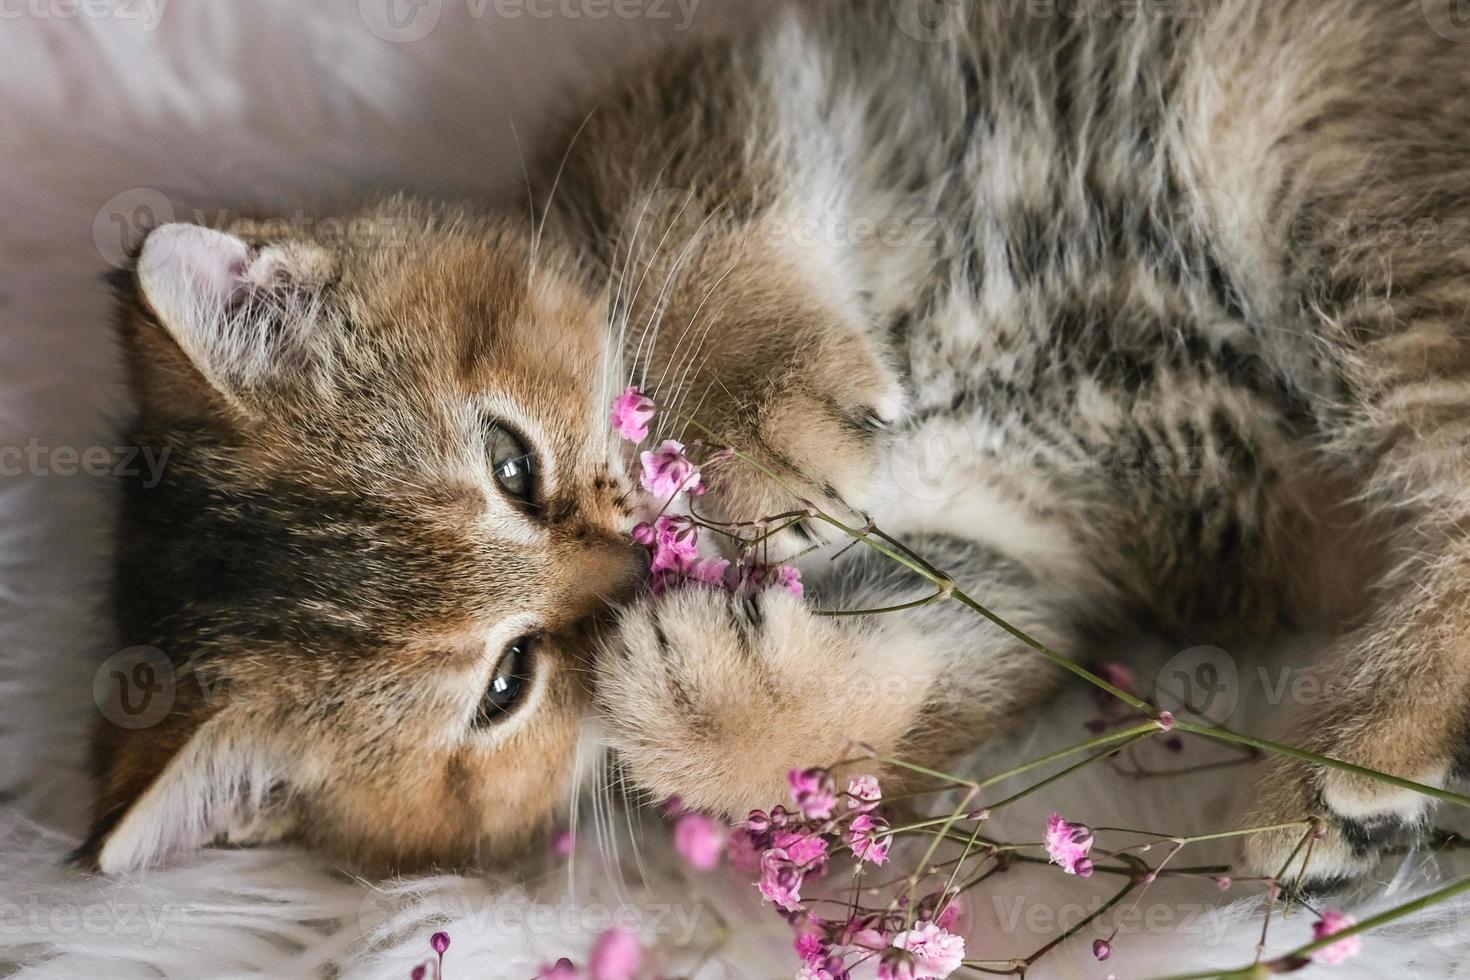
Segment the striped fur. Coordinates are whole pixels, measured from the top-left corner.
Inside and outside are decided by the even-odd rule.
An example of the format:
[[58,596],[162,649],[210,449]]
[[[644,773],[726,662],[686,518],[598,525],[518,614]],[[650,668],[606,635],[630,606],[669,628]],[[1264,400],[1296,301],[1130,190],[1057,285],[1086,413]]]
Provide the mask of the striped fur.
[[[560,692],[522,723],[520,742],[469,749],[423,652],[449,634],[465,652],[530,608],[561,658],[591,666],[595,703],[630,774],[647,791],[730,812],[774,801],[787,767],[831,762],[854,740],[927,759],[1015,726],[1059,679],[1021,647],[942,604],[896,616],[826,619],[779,595],[731,602],[709,591],[637,599],[595,646],[586,631],[595,606],[635,584],[614,553],[627,460],[609,440],[602,407],[624,383],[643,382],[665,407],[660,437],[712,431],[761,458],[790,491],[747,466],[721,464],[700,507],[712,519],[755,519],[808,500],[909,537],[1005,616],[1080,657],[1095,640],[1151,630],[1195,644],[1309,626],[1338,634],[1316,663],[1327,697],[1289,712],[1289,737],[1352,762],[1439,784],[1461,759],[1466,718],[1462,513],[1467,502],[1465,314],[1470,307],[1464,48],[1435,30],[1450,15],[1442,0],[1203,0],[1196,4],[935,4],[856,0],[804,5],[748,37],[692,48],[636,75],[583,118],[536,176],[547,219],[524,232],[441,209],[388,208],[415,248],[370,256],[337,248],[326,265],[341,271],[309,318],[327,340],[266,385],[202,387],[191,347],[145,306],[127,319],[148,439],[177,453],[157,494],[134,493],[126,510],[123,621],[131,636],[219,672],[227,695],[111,752],[98,846],[119,820],[167,819],[135,801],[190,736],[237,718],[229,743],[278,760],[288,817],[279,832],[389,864],[454,859],[523,835],[565,797],[573,728],[586,703],[568,665]],[[1322,814],[1333,824],[1312,868],[1327,877],[1359,872],[1384,835],[1426,817],[1420,798],[1298,766],[1265,763],[1253,789],[1262,823]],[[573,481],[544,532],[486,521],[466,407],[491,402],[542,433],[547,463]],[[916,596],[917,583],[858,550],[805,562],[818,606],[869,609]],[[808,521],[773,544],[793,554],[824,533]],[[1252,840],[1250,861],[1275,872],[1283,841]],[[609,578],[595,585],[584,563],[595,538]],[[279,746],[313,747],[283,764]]]

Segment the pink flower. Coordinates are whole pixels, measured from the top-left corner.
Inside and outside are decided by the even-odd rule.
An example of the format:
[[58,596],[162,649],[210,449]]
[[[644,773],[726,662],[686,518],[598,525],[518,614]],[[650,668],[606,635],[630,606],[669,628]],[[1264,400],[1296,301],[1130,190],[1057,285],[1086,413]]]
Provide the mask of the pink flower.
[[675,827],[674,838],[676,850],[689,864],[701,871],[711,871],[719,866],[728,836],[724,826],[707,816],[697,813],[689,813],[680,817]]
[[535,980],[578,980],[579,974],[573,962],[566,958],[560,958],[556,963],[543,965],[537,973]]
[[847,791],[848,798],[847,803],[848,808],[858,810],[864,813],[870,813],[880,804],[882,796],[881,790],[878,780],[870,775],[862,775],[850,781]]
[[648,436],[648,424],[656,413],[655,403],[635,386],[630,386],[614,401],[610,419],[621,438],[636,443],[640,442]]
[[865,812],[854,819],[844,839],[858,859],[880,866],[886,863],[891,842],[891,837],[881,837],[888,829],[888,824],[880,818],[875,818]]
[[728,560],[721,558],[709,558],[695,561],[687,570],[687,580],[717,587],[726,587],[726,574],[730,564]]
[[848,944],[863,950],[874,951],[880,951],[890,948],[890,938],[882,929],[870,927],[860,930],[850,935],[847,940]]
[[689,518],[665,516],[657,518],[654,530],[654,553],[651,564],[651,571],[655,574],[666,572],[684,573],[698,560],[697,529]]
[[[892,939],[893,948],[905,951],[910,961],[899,968],[911,970],[905,975],[918,980],[942,980],[961,967],[965,952],[963,938],[949,933],[932,923],[920,923],[916,928],[899,934]],[[901,975],[897,969],[890,969],[895,979]],[[881,966],[880,977],[884,974]]]
[[792,863],[786,852],[779,848],[772,848],[763,854],[761,860],[761,877],[758,884],[758,889],[764,898],[789,911],[800,910],[802,874]]
[[1088,856],[1092,848],[1094,840],[1092,833],[1085,825],[1068,823],[1058,814],[1054,813],[1049,818],[1045,845],[1052,862],[1058,864],[1066,873],[1082,877],[1091,876],[1093,869],[1093,863]]
[[934,921],[939,928],[947,932],[952,931],[959,918],[963,915],[965,908],[961,898],[958,894],[950,893],[947,901],[941,901],[938,913]]
[[[1353,935],[1315,951],[1312,955],[1313,960],[1330,965],[1337,965],[1360,952],[1362,944],[1360,935]],[[1315,940],[1321,940],[1336,934],[1357,924],[1357,920],[1352,916],[1332,908],[1325,908],[1321,911],[1319,920],[1313,925],[1313,935]]]
[[834,980],[833,974],[821,966],[812,964],[808,964],[803,966],[796,976],[796,980]]
[[806,817],[815,820],[824,820],[830,817],[836,802],[835,788],[826,770],[814,768],[805,770],[792,769],[787,773],[793,799]]
[[768,570],[767,577],[767,584],[773,587],[784,588],[797,598],[803,598],[804,590],[799,571],[793,566],[783,564]]
[[643,452],[641,456],[642,468],[642,486],[660,498],[671,498],[682,491],[697,492],[701,478],[698,468],[685,454],[685,445],[675,440],[665,440],[656,450]]
[[776,834],[773,839],[773,845],[784,852],[790,860],[804,871],[819,871],[823,869],[828,855],[828,844],[825,839],[814,834],[806,835],[790,831],[784,831]]
[[818,935],[807,931],[797,936],[794,941],[794,949],[803,962],[809,966],[820,967],[825,964],[828,953],[828,948]]
[[633,934],[615,927],[603,933],[594,946],[589,958],[588,968],[591,980],[632,980],[642,964],[643,950],[639,939]]
[[761,855],[749,831],[743,827],[732,828],[728,838],[727,852],[732,865],[738,870],[749,873],[759,870],[761,865]]

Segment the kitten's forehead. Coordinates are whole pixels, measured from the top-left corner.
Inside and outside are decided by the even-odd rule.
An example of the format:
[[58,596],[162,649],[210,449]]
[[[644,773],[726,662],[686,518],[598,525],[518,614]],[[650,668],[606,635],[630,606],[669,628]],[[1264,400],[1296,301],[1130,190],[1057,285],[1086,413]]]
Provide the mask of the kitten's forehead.
[[399,243],[346,251],[343,263],[343,299],[349,319],[362,325],[368,336],[360,338],[384,356],[400,356],[406,369],[418,368],[475,384],[503,371],[576,370],[587,366],[600,345],[597,310],[567,258],[550,244],[532,250],[524,233],[514,226],[498,226],[471,234],[444,233],[429,227]]
[[467,437],[484,417],[500,417],[525,426],[566,464],[603,463],[580,458],[590,444],[587,435],[601,421],[592,396],[601,376],[605,339],[601,310],[564,257],[549,246],[533,253],[524,234],[511,225],[468,229],[424,227],[374,246],[344,249],[336,299],[342,320],[335,371],[340,397],[330,413],[315,401],[304,419],[312,439],[321,440],[324,429],[335,429],[344,441],[361,434],[365,452],[413,449],[403,460],[434,463],[463,453]]

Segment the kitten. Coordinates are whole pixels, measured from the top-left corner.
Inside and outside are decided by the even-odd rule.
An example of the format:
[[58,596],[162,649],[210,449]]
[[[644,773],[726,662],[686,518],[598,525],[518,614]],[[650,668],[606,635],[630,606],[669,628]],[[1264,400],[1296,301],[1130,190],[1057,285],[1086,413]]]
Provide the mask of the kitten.
[[[550,220],[530,230],[418,205],[388,204],[379,217],[412,247],[356,250],[300,240],[259,242],[169,225],[145,241],[124,331],[143,408],[140,442],[172,449],[162,486],[129,491],[120,570],[123,634],[217,677],[209,703],[185,703],[161,730],[111,735],[92,853],[105,871],[135,867],[209,840],[296,837],[356,860],[403,866],[504,851],[556,811],[570,789],[577,718],[594,706],[627,772],[643,789],[730,814],[781,799],[788,768],[831,763],[857,742],[925,762],[1016,726],[1062,677],[1017,641],[944,602],[894,615],[823,618],[814,608],[883,608],[924,594],[904,570],[858,547],[806,565],[815,603],[774,591],[736,600],[710,588],[647,595],[628,546],[629,459],[608,433],[606,403],[631,377],[666,406],[658,438],[710,431],[759,458],[802,498],[859,522],[871,515],[1017,626],[1074,656],[1141,629],[1220,640],[1301,625],[1336,626],[1345,636],[1312,667],[1326,682],[1320,703],[1294,708],[1286,741],[1435,786],[1457,771],[1467,716],[1460,512],[1470,455],[1463,432],[1469,205],[1465,50],[1434,30],[1450,16],[1440,0],[1239,0],[1027,17],[1023,4],[946,5],[865,0],[792,10],[754,37],[692,49],[639,76],[597,108],[546,170]],[[1427,819],[1424,796],[1274,758],[1251,781],[1259,824],[1326,816],[1311,873],[1328,878],[1362,872],[1387,834]],[[719,521],[791,511],[794,494],[753,468],[729,461],[713,472],[699,512]],[[1248,842],[1249,866],[1274,873],[1294,841],[1268,833]],[[805,521],[772,545],[791,554],[823,534]]]

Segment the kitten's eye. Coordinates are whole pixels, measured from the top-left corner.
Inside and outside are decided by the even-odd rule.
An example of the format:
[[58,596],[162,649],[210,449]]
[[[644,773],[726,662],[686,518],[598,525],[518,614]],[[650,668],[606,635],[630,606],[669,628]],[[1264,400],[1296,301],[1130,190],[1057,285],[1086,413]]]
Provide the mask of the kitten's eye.
[[533,640],[529,637],[520,637],[507,647],[495,669],[477,711],[474,721],[475,728],[489,726],[505,719],[519,706],[531,685]]
[[533,503],[536,490],[536,459],[521,437],[511,430],[497,423],[490,423],[487,432],[487,442],[492,471],[497,483],[506,494],[523,503]]

